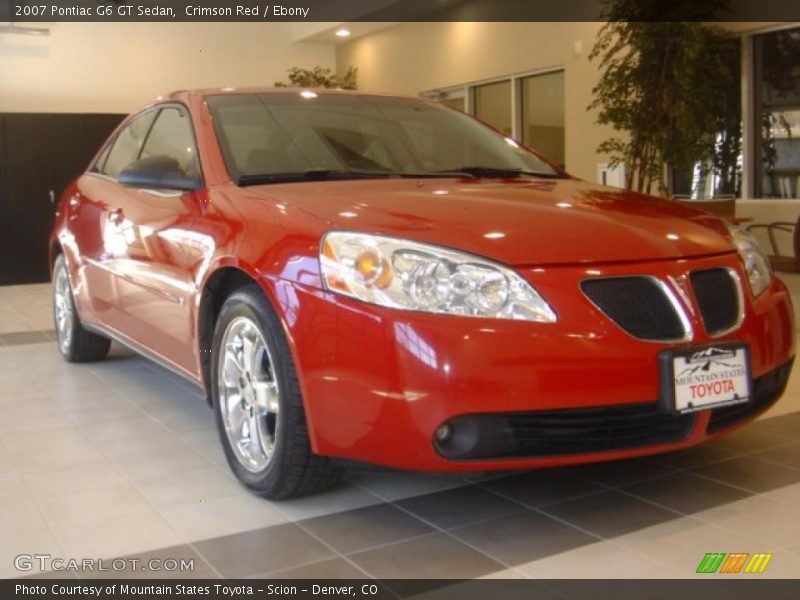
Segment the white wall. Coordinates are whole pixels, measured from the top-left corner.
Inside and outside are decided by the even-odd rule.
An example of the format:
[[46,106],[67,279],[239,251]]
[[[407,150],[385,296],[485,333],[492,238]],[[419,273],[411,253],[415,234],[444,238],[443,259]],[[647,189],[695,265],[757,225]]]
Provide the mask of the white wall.
[[128,113],[166,92],[184,88],[260,85],[272,85],[276,79],[285,79],[286,69],[295,66],[312,67],[318,65],[335,68],[335,49],[331,45],[293,41],[293,33],[288,24],[274,23],[51,23],[51,36],[40,37],[0,34],[0,112],[103,112]]

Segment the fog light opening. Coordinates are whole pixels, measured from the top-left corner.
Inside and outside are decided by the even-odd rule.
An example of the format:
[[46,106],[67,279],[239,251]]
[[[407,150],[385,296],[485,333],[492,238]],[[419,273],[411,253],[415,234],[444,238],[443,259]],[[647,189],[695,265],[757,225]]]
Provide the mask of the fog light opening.
[[449,424],[444,424],[437,429],[435,433],[435,437],[436,441],[440,444],[446,443],[452,436],[453,432],[453,427]]

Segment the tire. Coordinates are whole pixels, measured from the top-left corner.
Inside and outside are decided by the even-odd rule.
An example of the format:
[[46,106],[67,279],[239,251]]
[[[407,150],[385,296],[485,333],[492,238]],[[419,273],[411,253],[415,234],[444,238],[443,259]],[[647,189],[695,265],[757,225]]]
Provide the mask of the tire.
[[111,343],[109,339],[86,330],[82,325],[75,307],[65,259],[63,255],[59,255],[55,261],[53,273],[53,314],[57,340],[57,345],[63,357],[69,362],[76,363],[91,362],[103,360],[108,354]]
[[240,482],[257,495],[271,499],[283,499],[315,493],[331,487],[341,479],[342,471],[327,458],[316,455],[311,450],[302,398],[290,350],[279,319],[260,288],[253,283],[237,290],[224,302],[216,323],[212,349],[211,394],[218,429],[228,463]]

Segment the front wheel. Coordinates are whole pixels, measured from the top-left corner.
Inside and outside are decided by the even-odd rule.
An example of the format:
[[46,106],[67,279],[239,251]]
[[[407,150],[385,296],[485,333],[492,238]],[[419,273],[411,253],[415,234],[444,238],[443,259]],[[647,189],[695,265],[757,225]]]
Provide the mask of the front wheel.
[[95,334],[84,329],[76,312],[66,262],[63,255],[59,255],[55,261],[53,273],[53,314],[59,351],[67,361],[77,363],[103,360],[108,354],[110,346],[110,339]]
[[212,358],[212,394],[217,424],[228,462],[240,481],[258,495],[273,499],[281,499],[313,493],[334,485],[341,478],[341,471],[326,458],[315,455],[311,450],[302,399],[290,351],[277,316],[258,286],[252,285],[236,291],[223,304],[215,329]]

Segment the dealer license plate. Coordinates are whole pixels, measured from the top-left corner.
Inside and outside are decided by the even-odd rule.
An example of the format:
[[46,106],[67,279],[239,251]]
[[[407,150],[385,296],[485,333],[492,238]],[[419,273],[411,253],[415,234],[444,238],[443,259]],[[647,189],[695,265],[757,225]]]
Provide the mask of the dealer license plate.
[[692,412],[713,407],[742,403],[749,401],[752,394],[748,346],[741,344],[721,344],[662,353],[662,396],[669,409],[682,413]]

